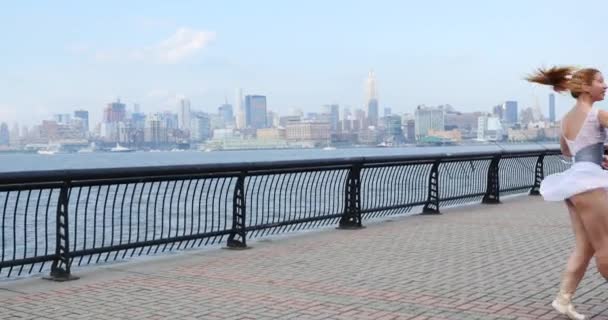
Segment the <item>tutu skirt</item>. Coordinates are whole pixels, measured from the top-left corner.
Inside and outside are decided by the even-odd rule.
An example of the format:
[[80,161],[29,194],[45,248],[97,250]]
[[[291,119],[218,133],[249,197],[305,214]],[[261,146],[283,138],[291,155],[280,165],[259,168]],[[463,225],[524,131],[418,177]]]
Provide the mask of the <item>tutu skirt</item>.
[[574,195],[595,189],[602,188],[608,189],[608,171],[603,170],[601,166],[591,162],[578,162],[573,164],[570,168],[560,173],[553,174],[545,177],[540,186],[540,193],[546,201],[562,201],[567,199]]

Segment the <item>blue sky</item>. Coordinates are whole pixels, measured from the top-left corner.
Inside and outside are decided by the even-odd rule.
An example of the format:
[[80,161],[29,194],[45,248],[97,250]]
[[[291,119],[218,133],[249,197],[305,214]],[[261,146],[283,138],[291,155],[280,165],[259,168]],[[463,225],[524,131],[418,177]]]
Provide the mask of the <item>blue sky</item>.
[[[237,87],[246,93],[267,95],[269,108],[285,115],[291,107],[318,112],[323,104],[334,103],[353,108],[363,107],[365,78],[370,69],[375,70],[381,108],[390,107],[395,112],[411,112],[419,104],[435,105],[448,103],[463,111],[486,110],[506,100],[519,100],[520,108],[539,103],[546,113],[548,89],[528,84],[520,79],[537,66],[559,64],[597,67],[605,71],[608,66],[607,24],[608,4],[604,1],[580,1],[577,6],[566,0],[458,1],[353,1],[331,0],[283,1],[16,1],[4,3],[0,12],[1,59],[0,64],[0,121],[32,124],[55,113],[70,112],[78,108],[89,109],[94,122],[100,119],[102,108],[117,97],[128,104],[139,103],[143,112],[176,110],[179,97],[189,97],[194,109],[212,112],[226,99],[232,104]],[[559,116],[574,103],[566,96],[560,96],[557,100]]]

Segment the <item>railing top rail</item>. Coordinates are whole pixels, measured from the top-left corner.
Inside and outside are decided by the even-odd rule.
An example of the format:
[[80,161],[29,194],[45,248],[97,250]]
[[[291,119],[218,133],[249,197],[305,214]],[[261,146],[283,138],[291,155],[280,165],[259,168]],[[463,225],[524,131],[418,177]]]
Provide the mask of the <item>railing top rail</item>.
[[508,150],[477,152],[447,153],[437,153],[406,155],[376,156],[314,159],[300,160],[247,162],[231,163],[220,163],[193,165],[156,166],[136,167],[127,167],[92,169],[80,169],[13,172],[0,173],[0,186],[28,183],[42,183],[66,181],[105,180],[144,177],[158,177],[213,173],[238,175],[240,172],[275,171],[294,169],[308,169],[334,167],[348,167],[354,164],[368,165],[387,163],[400,163],[444,161],[471,160],[485,159],[497,156],[506,157],[521,157],[560,154],[560,150],[556,148],[540,148],[538,149],[512,151]]

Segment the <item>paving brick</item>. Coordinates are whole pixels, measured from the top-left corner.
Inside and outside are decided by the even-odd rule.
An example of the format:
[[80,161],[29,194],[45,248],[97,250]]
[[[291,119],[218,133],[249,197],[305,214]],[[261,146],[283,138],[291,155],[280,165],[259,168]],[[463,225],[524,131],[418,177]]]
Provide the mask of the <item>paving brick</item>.
[[[146,258],[110,266],[75,269],[81,280],[65,283],[54,283],[39,279],[0,282],[0,319],[229,319],[346,319],[350,320],[381,319],[457,320],[462,319],[565,319],[553,311],[549,304],[557,289],[560,275],[573,244],[567,212],[562,204],[544,202],[536,197],[518,197],[505,200],[498,206],[476,206],[443,210],[444,214],[436,216],[393,217],[391,223],[367,223],[367,228],[355,231],[328,230],[275,238],[270,241],[252,242],[253,249],[244,251],[214,250],[195,251],[166,258]],[[608,319],[608,290],[592,265],[575,298],[578,309],[595,319]]]

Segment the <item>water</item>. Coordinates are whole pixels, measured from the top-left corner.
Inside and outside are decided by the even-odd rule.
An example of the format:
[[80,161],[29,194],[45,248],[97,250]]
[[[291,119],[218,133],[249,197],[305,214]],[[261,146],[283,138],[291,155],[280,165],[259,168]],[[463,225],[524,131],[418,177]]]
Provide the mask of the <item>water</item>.
[[296,149],[217,151],[209,152],[193,151],[171,152],[145,152],[113,153],[109,152],[89,153],[57,154],[51,155],[8,153],[0,154],[0,172],[9,172],[64,169],[82,169],[124,167],[135,167],[173,165],[268,161],[297,160],[359,157],[445,153],[479,152],[509,150],[533,150],[543,148],[556,148],[558,145],[548,144],[544,145],[534,144],[508,144],[504,145],[480,145],[437,147],[366,148],[349,148],[332,150],[310,149]]
[[[74,187],[70,189],[68,208],[71,252],[143,241],[227,230],[231,228],[233,195],[236,183],[236,177],[196,177],[191,179],[153,182],[123,183]],[[206,152],[189,151],[175,152],[91,153],[44,155],[32,154],[0,154],[0,172],[44,170],[123,167],[317,159],[401,155],[497,151],[506,150],[537,150],[543,147],[539,145],[477,146],[386,148],[355,148],[326,151],[317,149],[228,151]],[[251,226],[342,213],[345,207],[345,195],[347,168],[327,171],[286,173],[247,177],[244,188],[247,207],[247,226]],[[0,192],[0,262],[55,253],[55,211],[59,196],[59,188]],[[432,164],[412,164],[407,166],[367,168],[361,172],[361,206],[362,210],[425,202],[428,191],[428,174]],[[482,193],[487,189],[485,181],[489,164],[487,159],[445,163],[438,170],[440,185],[439,198],[446,198]],[[533,183],[536,157],[504,159],[500,175],[501,187],[527,186]],[[119,257],[119,252],[77,260],[76,264],[118,259],[124,256],[125,252]],[[456,205],[463,201],[445,201],[442,206]],[[12,270],[6,268],[0,271],[0,278]],[[400,213],[421,211],[410,207]],[[561,169],[546,166],[547,173]],[[30,272],[34,266],[27,266],[24,272]],[[252,232],[247,237],[257,237],[258,233]],[[477,197],[466,201],[480,201]],[[334,225],[337,221],[325,221]],[[545,148],[556,148],[546,144]]]

